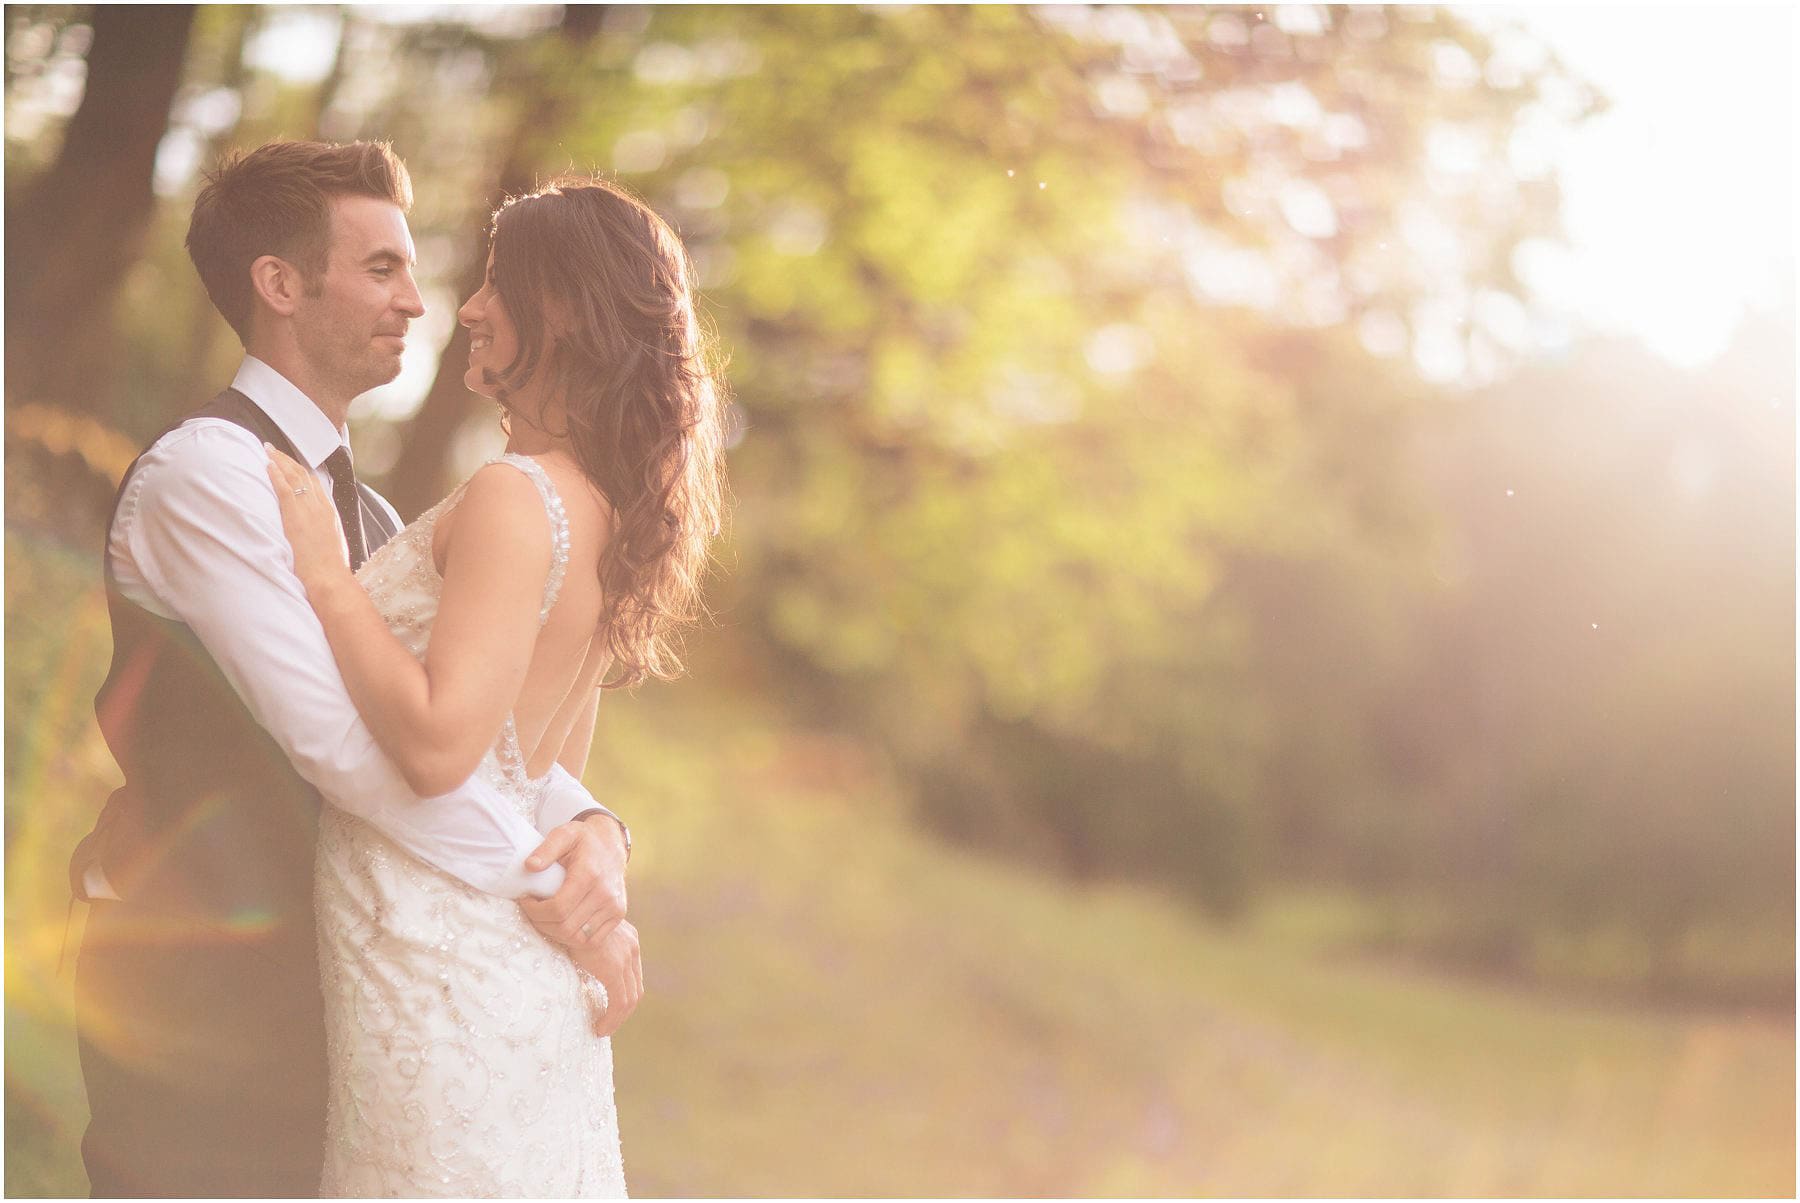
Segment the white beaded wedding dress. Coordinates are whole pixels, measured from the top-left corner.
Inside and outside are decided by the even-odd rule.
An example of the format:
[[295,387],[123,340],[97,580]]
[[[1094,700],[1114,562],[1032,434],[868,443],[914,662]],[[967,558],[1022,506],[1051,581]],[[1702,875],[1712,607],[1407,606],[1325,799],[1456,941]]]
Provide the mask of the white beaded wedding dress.
[[[329,1058],[327,1145],[321,1195],[328,1197],[625,1197],[625,1187],[613,1090],[611,1042],[591,1032],[589,1011],[601,987],[531,926],[515,901],[485,894],[405,854],[372,827],[326,805],[321,821],[315,879],[318,939]],[[466,489],[467,482],[370,556],[357,575],[391,629],[417,657],[425,654],[442,587],[431,555],[432,531]],[[528,779],[512,717],[478,769],[530,818],[544,779]],[[530,477],[542,494],[555,537],[540,626],[553,606],[568,560],[568,519],[545,469],[527,456],[498,456]]]

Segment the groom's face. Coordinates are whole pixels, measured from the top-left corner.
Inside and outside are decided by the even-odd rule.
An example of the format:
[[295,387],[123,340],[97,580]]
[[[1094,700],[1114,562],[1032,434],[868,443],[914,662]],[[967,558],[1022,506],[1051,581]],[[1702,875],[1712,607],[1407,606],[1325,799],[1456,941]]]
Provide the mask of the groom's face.
[[398,375],[409,321],[422,315],[425,309],[413,276],[414,246],[402,211],[393,203],[370,196],[343,196],[333,200],[330,245],[325,273],[308,281],[304,296],[295,314],[295,329],[301,350],[317,373],[338,383],[351,396],[393,380]]

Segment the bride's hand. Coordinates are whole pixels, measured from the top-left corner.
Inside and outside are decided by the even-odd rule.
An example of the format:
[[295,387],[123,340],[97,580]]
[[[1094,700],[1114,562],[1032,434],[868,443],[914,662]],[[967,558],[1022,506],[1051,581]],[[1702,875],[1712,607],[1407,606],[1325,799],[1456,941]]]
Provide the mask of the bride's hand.
[[335,507],[328,491],[311,471],[265,442],[269,460],[269,473],[279,505],[284,529],[294,553],[295,572],[309,591],[338,573],[348,574],[349,570],[344,558],[342,535]]

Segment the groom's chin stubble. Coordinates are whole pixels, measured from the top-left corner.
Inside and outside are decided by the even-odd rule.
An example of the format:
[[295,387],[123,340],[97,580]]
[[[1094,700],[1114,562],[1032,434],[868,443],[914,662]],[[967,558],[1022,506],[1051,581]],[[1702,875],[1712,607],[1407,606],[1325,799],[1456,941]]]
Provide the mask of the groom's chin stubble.
[[367,391],[390,383],[400,375],[403,367],[403,355],[399,353],[383,353],[374,362],[367,374],[368,381],[364,386],[363,391]]

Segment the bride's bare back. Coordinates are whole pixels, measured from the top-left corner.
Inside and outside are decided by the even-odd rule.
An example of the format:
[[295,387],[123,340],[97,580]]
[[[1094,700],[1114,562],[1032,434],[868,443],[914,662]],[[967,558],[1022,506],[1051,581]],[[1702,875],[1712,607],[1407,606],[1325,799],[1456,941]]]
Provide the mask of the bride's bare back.
[[[611,512],[603,499],[568,456],[555,453],[531,457],[550,478],[562,504],[568,525],[567,559],[558,596],[531,648],[528,664],[511,711],[529,776],[538,778],[559,761],[578,776],[585,762],[598,700],[598,689],[609,660],[604,641],[596,636],[603,599],[596,571],[610,530]],[[454,509],[442,516],[433,535],[432,556],[444,583],[445,605],[453,591],[489,589],[492,576],[472,557],[454,566],[450,563],[460,515],[467,511],[478,519],[487,516],[469,508],[494,505],[493,493],[470,490]],[[504,501],[506,521],[543,523],[542,507],[520,506],[510,490]]]

